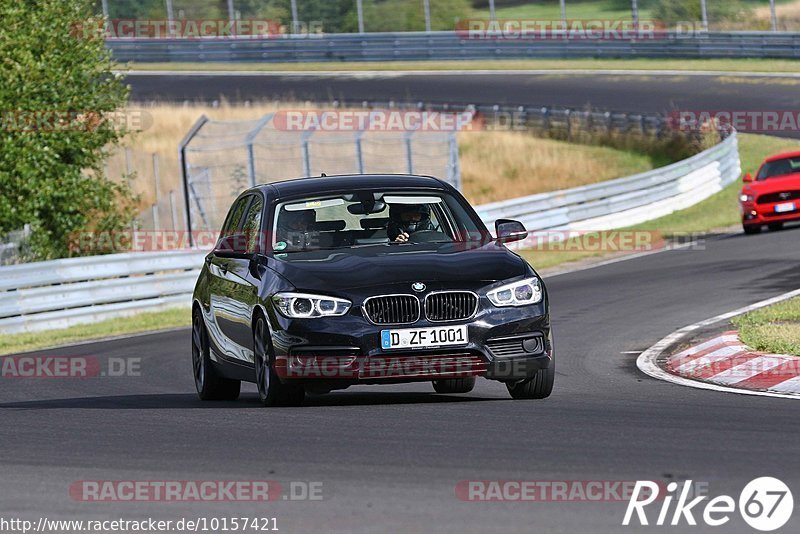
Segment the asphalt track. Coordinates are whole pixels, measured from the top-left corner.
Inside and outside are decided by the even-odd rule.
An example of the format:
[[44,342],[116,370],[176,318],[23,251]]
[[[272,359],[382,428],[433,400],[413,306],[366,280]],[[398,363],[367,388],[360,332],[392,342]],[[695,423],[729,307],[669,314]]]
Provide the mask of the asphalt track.
[[[693,479],[708,484],[710,495],[737,495],[748,481],[759,476],[779,476],[800,496],[800,434],[796,405],[791,400],[749,397],[688,388],[651,379],[635,369],[636,354],[682,326],[800,287],[800,228],[748,237],[739,235],[708,239],[700,249],[671,251],[549,278],[557,352],[557,380],[553,397],[543,401],[511,401],[500,383],[481,381],[470,395],[435,395],[429,384],[356,388],[313,398],[302,408],[261,409],[250,386],[237,403],[202,403],[196,399],[191,374],[188,329],[43,351],[35,354],[141,359],[141,376],[76,379],[2,379],[0,386],[0,480],[0,517],[124,519],[242,516],[276,517],[282,532],[616,532],[653,530],[621,526],[626,502],[463,502],[455,496],[456,483],[463,480],[610,481]],[[268,97],[375,99],[408,98],[530,104],[585,105],[632,111],[660,111],[678,106],[749,109],[796,109],[797,87],[789,84],[760,84],[696,77],[674,79],[647,77],[481,76],[380,77],[315,79],[300,77],[215,77],[130,77],[134,100],[254,99]],[[69,486],[79,480],[261,480],[321,482],[324,500],[267,503],[79,502],[70,497]],[[736,514],[721,532],[750,532]],[[683,525],[667,531],[704,532],[708,529]],[[797,529],[800,513],[796,511],[787,530]]]
[[[417,101],[459,104],[485,104],[571,107],[578,109],[592,108],[626,112],[667,112],[675,110],[751,111],[762,110],[777,111],[796,110],[800,104],[800,80],[793,77],[779,77],[653,74],[587,74],[467,73],[396,73],[386,72],[310,75],[305,74],[225,73],[192,74],[176,73],[129,74],[127,78],[132,88],[131,99],[135,101],[210,102],[224,98],[232,102],[286,99],[359,103],[364,100],[389,101]],[[800,132],[771,132],[791,137],[800,137]]]
[[[800,486],[798,405],[790,400],[750,397],[694,389],[649,379],[635,368],[635,354],[679,327],[800,287],[798,228],[754,236],[735,235],[709,239],[694,249],[671,251],[549,278],[556,338],[558,370],[554,395],[545,401],[511,401],[501,384],[482,380],[471,395],[433,395],[431,385],[365,386],[312,398],[306,407],[261,409],[250,387],[239,402],[203,403],[196,399],[191,376],[188,329],[52,350],[40,354],[142,359],[140,376],[75,379],[4,379],[0,396],[0,418],[3,428],[0,490],[3,517],[163,518],[243,515],[277,517],[282,532],[621,532],[641,529],[620,527],[626,504],[619,502],[464,502],[456,498],[455,487],[460,480],[693,480],[708,483],[710,495],[737,495],[751,478],[778,476],[797,491]],[[75,480],[233,480],[322,481],[324,500],[268,503],[90,503],[73,501],[67,491]],[[749,531],[736,514],[721,532]],[[703,532],[685,524],[668,531]]]

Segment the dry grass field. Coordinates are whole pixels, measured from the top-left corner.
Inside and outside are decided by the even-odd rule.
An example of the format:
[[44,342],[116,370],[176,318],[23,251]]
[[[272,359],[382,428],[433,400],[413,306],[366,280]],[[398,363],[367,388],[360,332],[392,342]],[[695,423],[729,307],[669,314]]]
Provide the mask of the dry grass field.
[[[461,132],[458,137],[463,188],[464,193],[473,204],[480,204],[520,196],[577,186],[624,176],[652,169],[652,162],[647,156],[603,147],[579,145],[533,137],[523,132],[495,131]],[[280,108],[280,104],[270,102],[245,106],[221,105],[217,107],[193,105],[158,105],[128,110],[142,126],[140,131],[131,134],[125,142],[131,149],[118,151],[109,159],[107,176],[112,180],[121,180],[129,166],[137,173],[130,183],[140,198],[140,205],[143,211],[149,208],[156,199],[155,189],[154,154],[158,167],[158,182],[159,216],[162,228],[170,228],[169,193],[174,191],[182,221],[181,189],[178,153],[178,144],[195,121],[203,114],[220,121],[252,120]],[[230,151],[228,159],[241,161],[237,153]],[[284,108],[298,109],[304,106],[284,104]],[[220,157],[225,158],[227,153],[222,152]]]

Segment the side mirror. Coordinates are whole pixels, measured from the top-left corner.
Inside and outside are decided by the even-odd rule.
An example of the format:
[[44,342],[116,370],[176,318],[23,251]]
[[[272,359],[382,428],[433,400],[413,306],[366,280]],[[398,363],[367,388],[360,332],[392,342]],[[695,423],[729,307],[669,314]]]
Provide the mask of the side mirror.
[[747,183],[752,182],[753,182],[753,178],[751,174],[750,173],[746,173],[743,177],[743,182]]
[[528,234],[523,224],[519,221],[507,219],[498,219],[495,223],[496,234],[498,242],[507,243],[522,240],[526,238]]
[[221,257],[240,257],[247,254],[247,236],[243,234],[232,234],[234,235],[227,236],[219,240],[214,250],[214,254]]

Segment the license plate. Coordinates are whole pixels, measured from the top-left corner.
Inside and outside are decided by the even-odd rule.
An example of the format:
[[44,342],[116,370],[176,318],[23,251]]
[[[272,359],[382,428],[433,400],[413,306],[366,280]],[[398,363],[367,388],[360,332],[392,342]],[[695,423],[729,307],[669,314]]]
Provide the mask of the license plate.
[[392,330],[381,330],[381,349],[416,348],[431,348],[456,345],[463,345],[468,343],[468,332],[466,324],[460,326],[438,327]]
[[781,213],[790,212],[795,210],[795,203],[791,202],[787,202],[789,203],[784,203],[776,205],[774,209],[776,213]]

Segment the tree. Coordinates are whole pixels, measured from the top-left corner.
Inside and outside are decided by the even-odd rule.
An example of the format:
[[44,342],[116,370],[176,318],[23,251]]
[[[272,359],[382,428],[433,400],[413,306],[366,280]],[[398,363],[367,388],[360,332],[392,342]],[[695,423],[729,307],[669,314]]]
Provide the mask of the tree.
[[133,199],[127,187],[104,180],[102,167],[108,152],[126,133],[127,129],[118,111],[126,102],[128,90],[120,77],[112,73],[115,65],[104,45],[101,19],[93,14],[92,2],[85,0],[20,0],[0,3],[0,124],[0,235],[31,223],[31,251],[39,259],[71,255],[70,242],[81,231],[117,231],[128,227],[133,214]]

